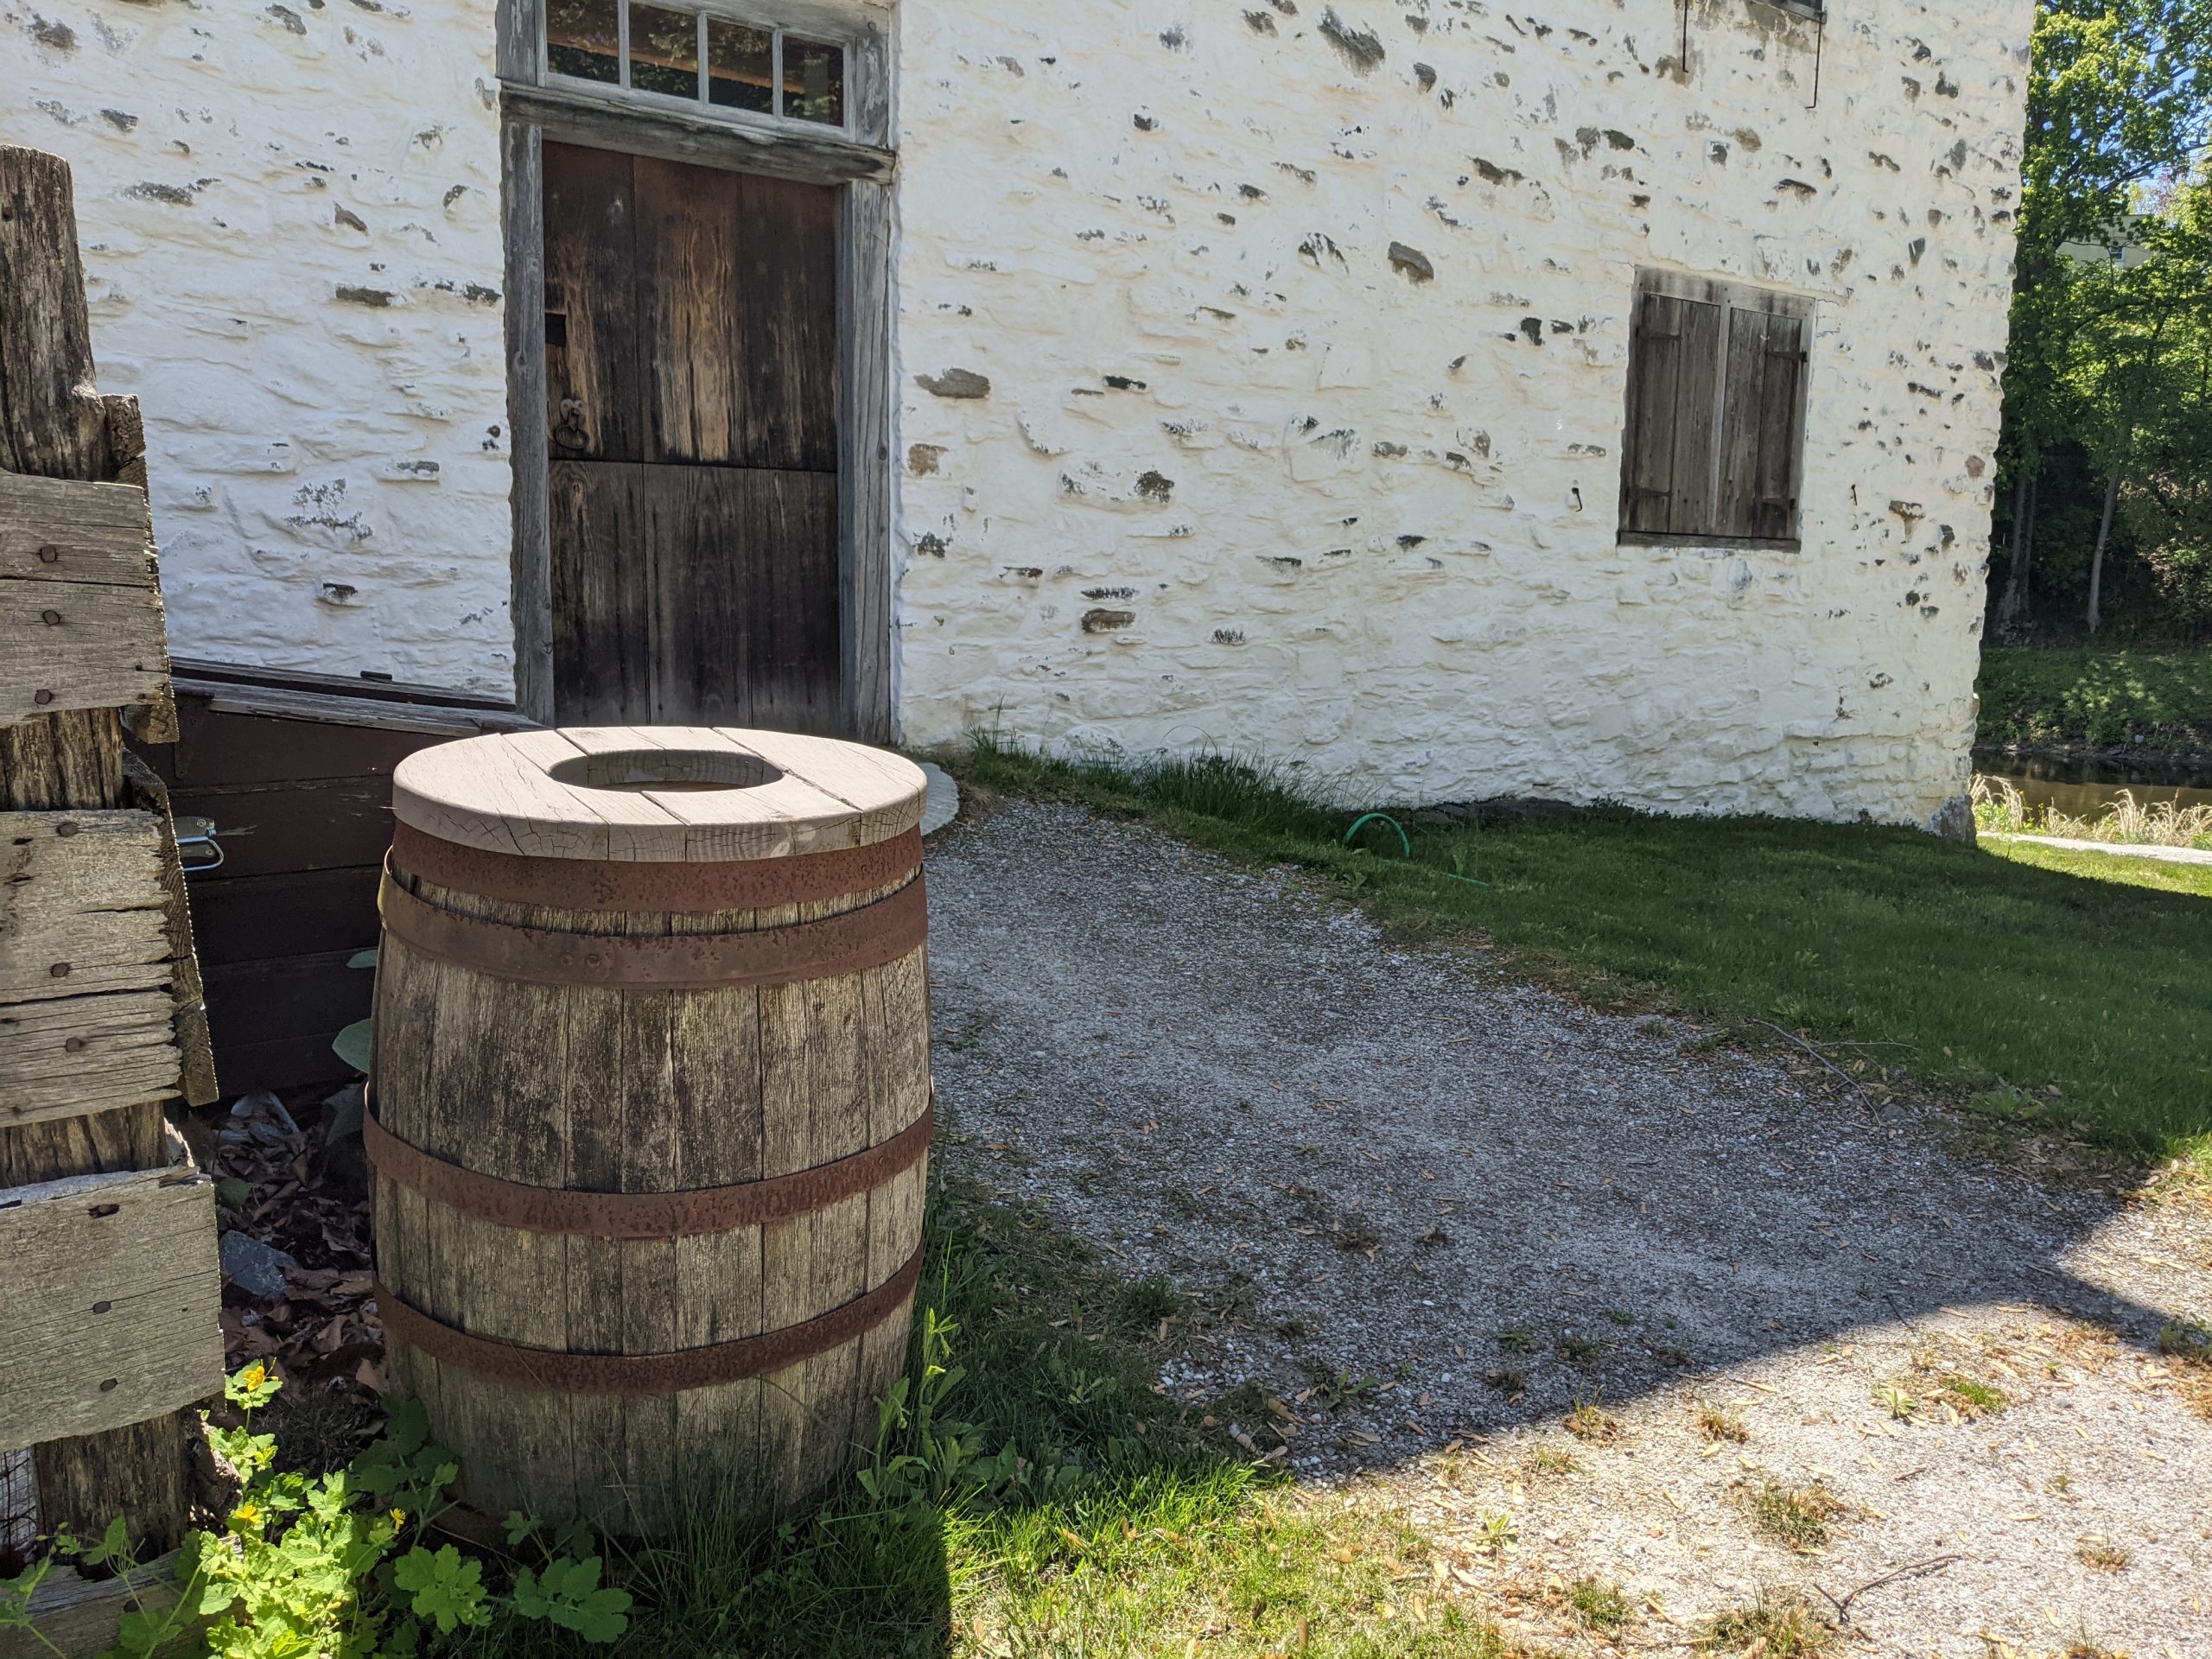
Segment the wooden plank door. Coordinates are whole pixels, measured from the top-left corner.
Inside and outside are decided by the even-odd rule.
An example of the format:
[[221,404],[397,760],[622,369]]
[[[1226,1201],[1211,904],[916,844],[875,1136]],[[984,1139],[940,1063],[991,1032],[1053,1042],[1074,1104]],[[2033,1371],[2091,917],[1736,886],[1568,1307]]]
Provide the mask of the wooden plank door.
[[737,724],[834,734],[841,726],[837,361],[837,193],[828,188],[550,142],[543,145],[546,345],[555,711],[560,723]]

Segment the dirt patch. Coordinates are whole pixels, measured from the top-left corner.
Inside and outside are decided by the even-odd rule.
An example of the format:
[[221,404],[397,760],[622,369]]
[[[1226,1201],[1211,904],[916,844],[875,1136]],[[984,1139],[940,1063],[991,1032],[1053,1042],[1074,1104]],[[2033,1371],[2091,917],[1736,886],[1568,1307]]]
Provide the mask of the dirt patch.
[[1011,802],[947,835],[931,856],[938,1082],[949,1165],[1098,1245],[1131,1280],[1167,1279],[1158,1333],[1162,1383],[1252,1451],[1307,1479],[1405,1509],[1449,1554],[1451,1586],[1535,1640],[1627,1648],[1679,1645],[1718,1615],[1790,1594],[1882,1651],[1958,1656],[2056,1652],[2084,1639],[2142,1656],[2212,1652],[2212,1426],[2190,1406],[2194,1360],[2158,1350],[2160,1331],[2207,1319],[2212,1232],[2198,1206],[2145,1204],[2087,1161],[2017,1137],[2002,1160],[1976,1155],[1986,1132],[1928,1107],[1823,1092],[1815,1067],[1713,1050],[1684,1023],[1600,1015],[1505,977],[1475,951],[1407,949],[1297,876],[1243,870],[1152,830],[1065,806]]

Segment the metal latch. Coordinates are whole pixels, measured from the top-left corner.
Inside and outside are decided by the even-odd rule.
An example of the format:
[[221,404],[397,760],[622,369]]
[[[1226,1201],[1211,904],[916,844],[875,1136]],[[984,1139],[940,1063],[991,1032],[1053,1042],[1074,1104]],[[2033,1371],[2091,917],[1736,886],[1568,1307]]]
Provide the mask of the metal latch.
[[218,827],[211,818],[186,816],[175,819],[175,835],[182,867],[188,874],[219,868],[226,861],[226,853],[218,840]]

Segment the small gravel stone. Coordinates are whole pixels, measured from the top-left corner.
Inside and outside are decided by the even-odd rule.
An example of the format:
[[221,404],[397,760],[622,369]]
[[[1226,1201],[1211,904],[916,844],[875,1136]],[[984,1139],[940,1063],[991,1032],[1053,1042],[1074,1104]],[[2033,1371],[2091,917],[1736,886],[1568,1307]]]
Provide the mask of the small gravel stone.
[[[2153,1346],[2162,1325],[2212,1317],[2212,1226],[2200,1210],[2133,1202],[2133,1179],[2090,1154],[1904,1100],[1830,1096],[1827,1073],[1706,1046],[1685,1022],[1605,1015],[1513,978],[1480,951],[1404,949],[1320,885],[1293,872],[1243,869],[1153,830],[1062,804],[1005,801],[945,834],[929,855],[936,1058],[944,1166],[1098,1249],[1128,1279],[1165,1274],[1185,1300],[1157,1354],[1166,1393],[1245,1431],[1262,1452],[1313,1482],[1376,1493],[1450,1548],[1480,1591],[1599,1575],[1662,1600],[1681,1629],[1770,1585],[1847,1591],[1933,1560],[1856,1600],[1852,1617],[1890,1651],[1984,1659],[1984,1630],[2028,1654],[2082,1632],[2141,1655],[2199,1653],[2212,1577],[2212,1433]],[[1765,1481],[1829,1485],[1855,1509],[1817,1560],[1764,1540],[1750,1525],[1745,1491]],[[2001,1390],[2005,1406],[1982,1416],[1947,1403],[1948,1374]],[[1697,1427],[1707,1402],[1744,1419],[1750,1440],[1719,1446]],[[1514,1513],[1521,1541],[1510,1552],[1484,1546],[1484,1516]],[[1586,1401],[1613,1420],[1570,1439],[1570,1408]],[[1523,1466],[1539,1445],[1573,1458],[1556,1478]],[[1919,1402],[1902,1422],[1878,1402],[1895,1385]]]

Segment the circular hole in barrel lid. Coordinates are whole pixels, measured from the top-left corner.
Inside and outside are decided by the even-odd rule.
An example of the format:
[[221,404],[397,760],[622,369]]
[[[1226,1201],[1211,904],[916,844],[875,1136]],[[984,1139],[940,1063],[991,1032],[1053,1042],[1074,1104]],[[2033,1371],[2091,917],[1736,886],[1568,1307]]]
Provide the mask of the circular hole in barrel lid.
[[557,782],[583,788],[633,792],[711,791],[754,788],[778,782],[783,775],[778,768],[760,757],[733,750],[669,749],[651,748],[613,751],[565,759],[549,768],[549,775]]

